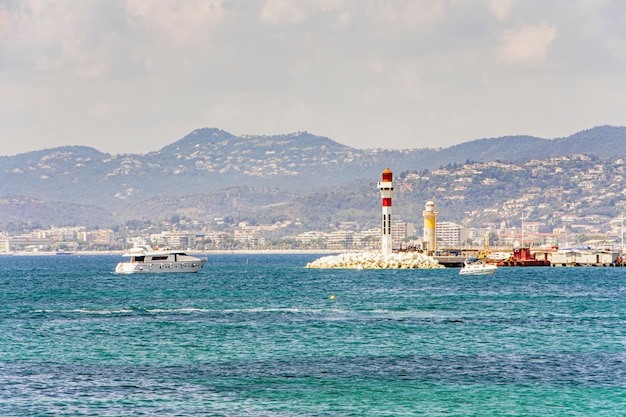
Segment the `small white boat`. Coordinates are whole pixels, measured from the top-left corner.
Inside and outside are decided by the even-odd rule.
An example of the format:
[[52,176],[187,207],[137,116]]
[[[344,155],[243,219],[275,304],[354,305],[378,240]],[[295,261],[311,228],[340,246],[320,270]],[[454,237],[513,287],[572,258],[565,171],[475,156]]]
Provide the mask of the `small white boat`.
[[122,256],[131,258],[129,260],[118,263],[114,272],[127,274],[136,273],[194,273],[199,271],[203,266],[207,259],[188,255],[184,252],[179,250],[154,250],[149,245],[133,247],[130,251]]
[[459,273],[461,275],[491,275],[495,273],[497,269],[497,265],[488,263],[481,259],[473,258],[464,260],[464,265],[461,269]]

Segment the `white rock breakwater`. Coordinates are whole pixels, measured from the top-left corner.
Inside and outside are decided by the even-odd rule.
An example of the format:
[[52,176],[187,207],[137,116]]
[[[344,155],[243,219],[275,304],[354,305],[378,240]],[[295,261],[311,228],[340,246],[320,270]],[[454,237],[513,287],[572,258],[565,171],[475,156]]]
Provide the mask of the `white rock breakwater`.
[[445,268],[432,257],[416,252],[402,252],[385,255],[379,252],[361,252],[359,253],[346,253],[333,256],[325,256],[307,264],[306,267],[311,268],[328,269],[333,268],[358,269],[403,269],[418,268],[422,269]]

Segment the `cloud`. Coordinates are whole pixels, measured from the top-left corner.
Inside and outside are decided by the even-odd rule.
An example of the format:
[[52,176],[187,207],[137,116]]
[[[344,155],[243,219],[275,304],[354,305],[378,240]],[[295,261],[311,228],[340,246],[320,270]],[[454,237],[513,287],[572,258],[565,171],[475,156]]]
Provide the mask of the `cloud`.
[[162,0],[156,1],[126,0],[126,8],[132,23],[145,32],[145,35],[174,48],[186,47],[197,44],[198,40],[205,40],[213,34],[222,22],[225,16],[224,6],[224,0]]
[[7,138],[1,152],[15,152],[69,144],[84,144],[111,152],[152,151],[201,126],[217,127],[234,133],[267,134],[306,130],[359,147],[380,146],[382,136],[389,147],[445,146],[477,137],[510,134],[564,135],[597,124],[625,124],[622,108],[626,108],[626,78],[621,70],[626,56],[626,6],[617,1],[473,0],[7,0],[0,0],[0,123],[0,137]]
[[413,30],[431,26],[437,23],[444,17],[445,7],[445,2],[441,0],[369,0],[367,8],[367,13],[370,19],[379,30],[395,32],[394,31],[411,29]]
[[509,16],[510,12],[514,5],[514,0],[491,0],[489,3],[489,7],[497,19],[501,21],[506,20]]
[[285,24],[294,25],[303,21],[306,17],[306,13],[303,7],[304,3],[297,0],[268,0],[260,11],[260,17],[261,21],[272,24]]
[[556,27],[548,26],[545,22],[537,26],[522,26],[505,31],[502,38],[504,44],[501,48],[500,53],[500,57],[503,62],[510,64],[518,64],[532,66],[536,66],[545,62],[549,46],[557,36]]
[[259,14],[259,18],[261,22],[272,25],[284,25],[291,26],[300,24],[321,14],[326,14],[334,16],[335,28],[344,28],[348,26],[352,19],[352,14],[358,8],[359,0],[266,0],[261,7]]
[[88,2],[30,0],[20,3],[20,8],[12,10],[12,19],[14,23],[11,27],[10,40],[4,45],[6,53],[10,58],[5,61],[19,68],[19,78],[23,79],[28,74],[39,77],[41,82],[50,77],[62,77],[69,80],[71,77],[96,79],[107,76],[116,68],[122,67],[121,72],[127,73],[129,69],[129,60],[114,54],[118,51],[128,49],[128,31],[124,30],[125,23],[124,10],[116,3],[103,6],[103,2],[94,1]]
[[4,42],[9,35],[13,29],[13,19],[12,15],[9,10],[4,8],[0,6],[0,43]]

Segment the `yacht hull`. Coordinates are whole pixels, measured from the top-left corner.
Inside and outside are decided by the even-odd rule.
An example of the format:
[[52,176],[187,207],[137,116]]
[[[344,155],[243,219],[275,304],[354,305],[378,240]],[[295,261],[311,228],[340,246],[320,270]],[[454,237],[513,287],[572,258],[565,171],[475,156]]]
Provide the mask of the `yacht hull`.
[[196,273],[201,270],[206,260],[196,260],[198,261],[176,262],[142,262],[138,263],[122,262],[118,263],[115,272],[123,274],[144,273]]
[[131,259],[118,263],[115,270],[116,273],[124,274],[147,273],[196,273],[202,269],[206,259],[188,255],[182,251],[172,250],[165,251],[153,250],[148,246],[139,246],[130,250],[125,256]]

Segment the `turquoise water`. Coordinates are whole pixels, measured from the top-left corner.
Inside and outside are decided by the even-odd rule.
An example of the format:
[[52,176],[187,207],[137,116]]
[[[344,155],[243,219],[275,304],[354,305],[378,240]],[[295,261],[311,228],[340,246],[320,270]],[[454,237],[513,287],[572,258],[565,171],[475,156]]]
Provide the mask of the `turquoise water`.
[[199,274],[114,275],[116,256],[0,257],[0,416],[99,415],[230,416],[626,416],[626,268],[500,268],[493,277],[460,277],[457,270],[310,270],[303,268],[316,255],[213,255]]

